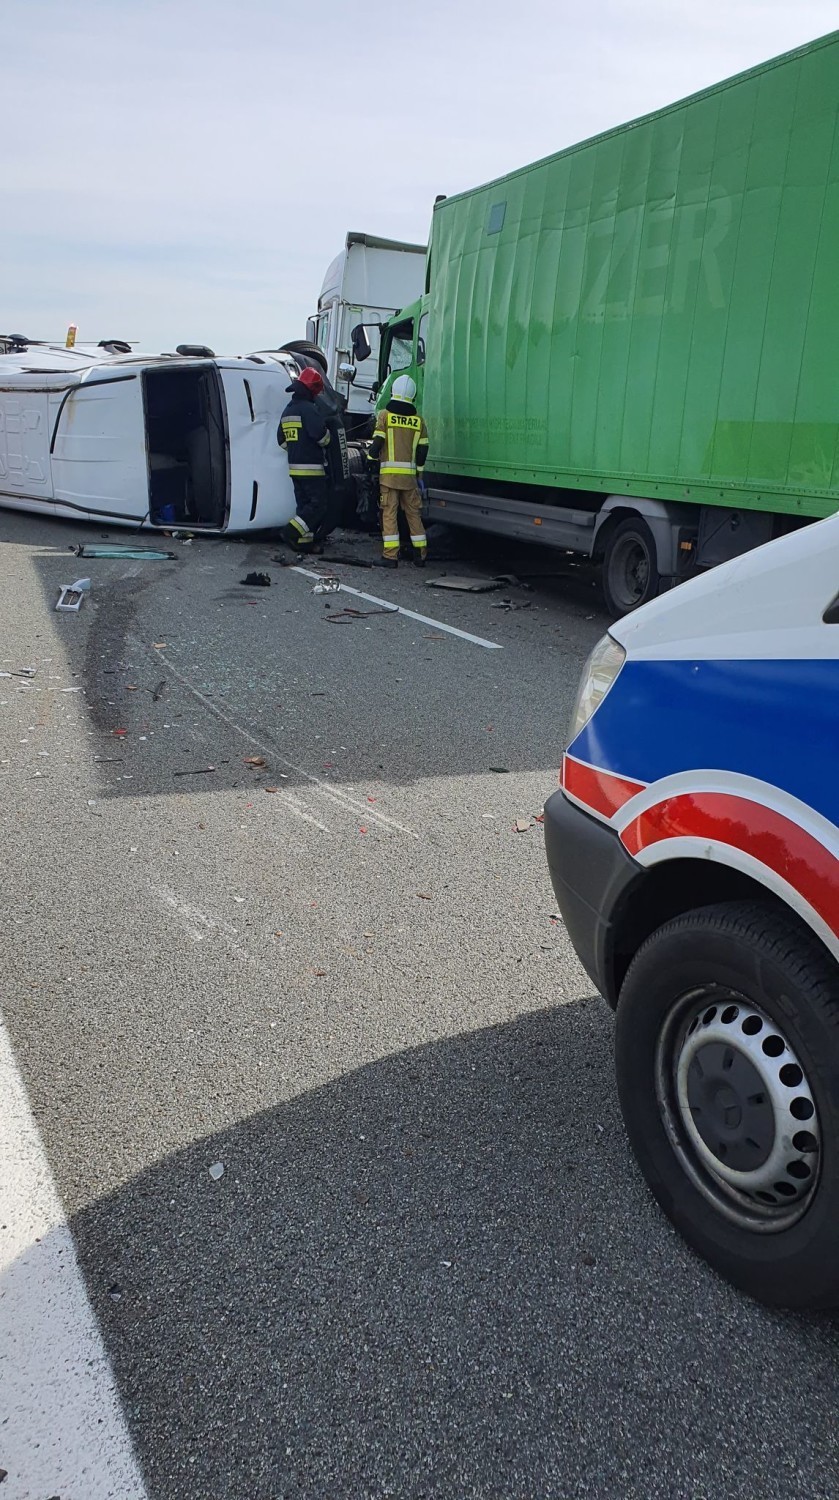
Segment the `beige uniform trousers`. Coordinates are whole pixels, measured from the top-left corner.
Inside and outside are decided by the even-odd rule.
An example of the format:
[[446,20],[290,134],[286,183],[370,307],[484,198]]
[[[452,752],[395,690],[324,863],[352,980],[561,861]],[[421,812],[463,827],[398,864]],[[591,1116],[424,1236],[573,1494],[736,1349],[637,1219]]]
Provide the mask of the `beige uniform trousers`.
[[421,513],[421,498],[415,484],[408,488],[392,488],[382,483],[380,490],[380,498],[382,517],[383,551],[385,559],[398,559],[400,542],[398,524],[398,514],[400,505],[407,519],[413,546],[420,557],[425,557],[427,544]]

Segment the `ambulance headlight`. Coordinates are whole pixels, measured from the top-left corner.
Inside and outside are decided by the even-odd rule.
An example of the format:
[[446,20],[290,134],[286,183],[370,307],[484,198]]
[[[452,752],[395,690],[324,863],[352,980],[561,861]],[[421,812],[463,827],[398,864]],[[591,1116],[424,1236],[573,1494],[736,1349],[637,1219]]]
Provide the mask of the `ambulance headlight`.
[[607,634],[595,647],[583,671],[571,723],[569,743],[573,741],[589,721],[613,685],[626,659],[626,652],[620,644]]

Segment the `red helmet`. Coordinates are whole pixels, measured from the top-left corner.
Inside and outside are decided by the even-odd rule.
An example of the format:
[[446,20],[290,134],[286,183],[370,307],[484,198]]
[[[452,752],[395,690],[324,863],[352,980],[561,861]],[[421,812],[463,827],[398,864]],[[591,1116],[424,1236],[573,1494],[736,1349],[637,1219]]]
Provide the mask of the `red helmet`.
[[310,367],[303,369],[298,379],[300,384],[310,391],[313,398],[323,392],[324,386],[322,375],[316,370]]

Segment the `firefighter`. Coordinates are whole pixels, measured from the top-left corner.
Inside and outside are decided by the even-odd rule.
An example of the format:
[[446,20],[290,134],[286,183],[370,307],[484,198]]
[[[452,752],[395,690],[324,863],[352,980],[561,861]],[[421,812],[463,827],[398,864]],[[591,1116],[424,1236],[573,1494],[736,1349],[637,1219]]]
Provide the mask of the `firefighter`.
[[330,432],[324,417],[315,405],[316,398],[324,391],[323,377],[313,368],[305,368],[287,389],[293,397],[282,413],[277,435],[278,444],[287,452],[289,473],[293,481],[297,510],[289,525],[292,542],[298,551],[311,551],[319,540],[326,522],[329,509],[330,489],[325,467],[325,451],[330,441]]
[[399,509],[403,511],[410,531],[414,562],[418,567],[425,564],[427,544],[421,513],[422,505],[418,484],[428,452],[428,436],[425,423],[415,406],[416,386],[411,376],[401,375],[393,382],[390,400],[377,417],[370,452],[373,459],[379,458],[380,497],[382,517],[383,553],[380,566],[397,568],[400,544],[399,531]]

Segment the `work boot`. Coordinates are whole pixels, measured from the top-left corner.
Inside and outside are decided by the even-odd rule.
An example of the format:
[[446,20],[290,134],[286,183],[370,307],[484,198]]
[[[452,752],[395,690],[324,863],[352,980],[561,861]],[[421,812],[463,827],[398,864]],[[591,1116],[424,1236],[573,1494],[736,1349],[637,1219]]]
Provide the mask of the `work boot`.
[[413,563],[415,567],[424,568],[426,563],[426,553],[415,552],[413,559]]
[[383,557],[375,560],[374,565],[382,568],[394,570],[398,568],[398,558]]

